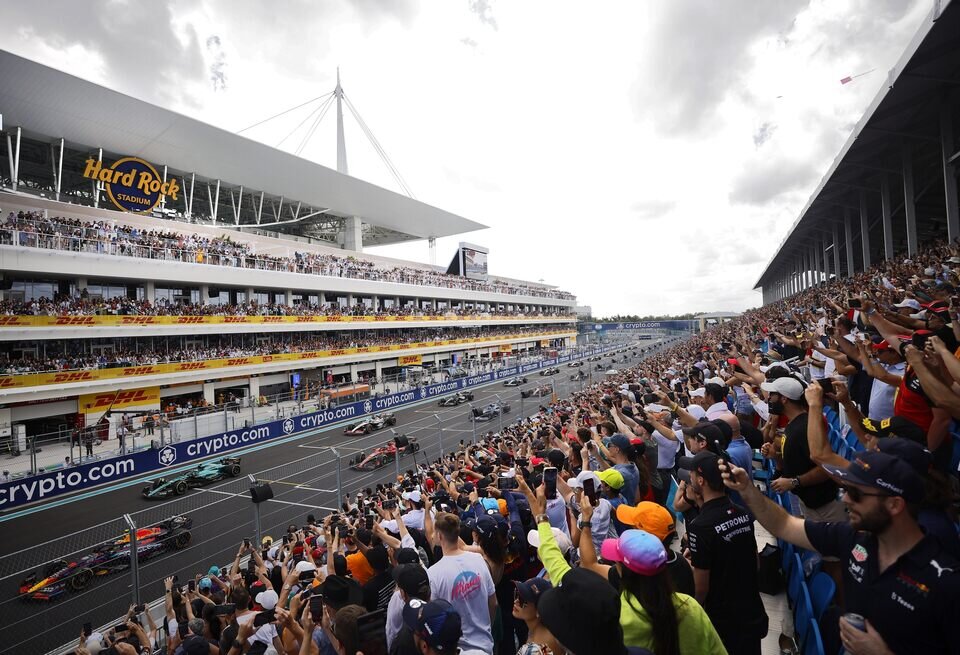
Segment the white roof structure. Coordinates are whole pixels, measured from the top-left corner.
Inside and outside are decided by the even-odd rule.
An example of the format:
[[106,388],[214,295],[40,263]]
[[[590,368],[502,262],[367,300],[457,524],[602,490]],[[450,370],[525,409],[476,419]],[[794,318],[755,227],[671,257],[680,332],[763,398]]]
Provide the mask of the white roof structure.
[[[486,228],[481,224],[263,144],[23,58],[0,49],[0,111],[7,134],[21,127],[22,137],[50,144],[64,139],[68,148],[96,155],[98,149],[121,156],[135,156],[151,162],[159,169],[166,166],[189,181],[191,173],[196,174],[198,205],[206,205],[207,193],[200,184],[221,182],[220,202],[214,220],[231,225],[235,223],[228,192],[245,190],[239,201],[252,206],[262,191],[275,201],[282,198],[281,213],[302,206],[311,218],[299,220],[295,230],[279,229],[302,233],[307,221],[359,217],[372,238],[364,238],[369,246],[455,235]],[[238,225],[258,227],[248,220],[236,219]]]

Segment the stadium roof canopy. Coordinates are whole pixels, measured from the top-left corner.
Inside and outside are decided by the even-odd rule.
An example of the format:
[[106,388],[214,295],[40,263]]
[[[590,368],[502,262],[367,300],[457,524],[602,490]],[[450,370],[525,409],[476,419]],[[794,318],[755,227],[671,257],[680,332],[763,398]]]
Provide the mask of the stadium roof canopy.
[[960,217],[957,210],[956,175],[960,157],[955,138],[960,132],[956,117],[960,115],[960,1],[938,0],[895,66],[888,73],[886,82],[864,113],[754,286],[763,287],[765,303],[783,297],[833,275],[849,275],[900,251],[915,254],[918,244],[933,239],[960,236]]
[[[196,221],[266,229],[342,243],[344,222],[354,216],[361,220],[364,246],[456,235],[487,227],[481,224],[244,137],[9,53],[0,49],[0,112],[8,138],[13,132],[14,141],[0,141],[0,179],[9,190],[12,176],[7,164],[16,149],[16,130],[20,128],[20,163],[17,192],[51,195],[57,185],[57,198],[76,203],[93,204],[92,182],[82,178],[83,161],[102,150],[105,165],[111,157],[136,156],[181,177],[184,187],[183,202],[167,203],[166,213]],[[56,173],[61,137],[63,141],[61,184],[57,184]],[[185,204],[191,178],[195,181],[192,207]]]

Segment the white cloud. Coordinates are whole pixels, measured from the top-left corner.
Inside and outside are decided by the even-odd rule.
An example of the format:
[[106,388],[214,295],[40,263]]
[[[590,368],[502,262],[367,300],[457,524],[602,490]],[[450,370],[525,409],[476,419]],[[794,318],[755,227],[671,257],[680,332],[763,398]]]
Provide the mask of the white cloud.
[[[0,4],[8,49],[234,131],[333,89],[337,65],[346,91],[419,199],[490,225],[487,231],[439,240],[438,261],[445,264],[460,239],[489,246],[492,273],[543,280],[574,292],[600,314],[647,314],[742,309],[760,302],[752,286],[803,204],[917,27],[930,0],[734,0],[710,3],[681,0],[584,4],[538,1],[495,4],[485,1],[430,3],[414,0],[292,0],[278,4],[252,0],[158,1],[137,12],[120,12],[111,0],[79,4],[64,2]],[[355,124],[346,119],[350,173],[389,188],[398,188]],[[302,156],[335,167],[335,140],[331,113]],[[272,145],[284,138],[306,114],[297,112],[245,134]],[[381,253],[427,261],[425,242],[375,249]],[[228,86],[214,91],[211,66],[228,62]],[[872,68],[878,72],[841,87],[839,78]],[[216,52],[205,52],[204,45],[213,34],[221,41]],[[283,147],[294,150],[301,139],[291,137]]]

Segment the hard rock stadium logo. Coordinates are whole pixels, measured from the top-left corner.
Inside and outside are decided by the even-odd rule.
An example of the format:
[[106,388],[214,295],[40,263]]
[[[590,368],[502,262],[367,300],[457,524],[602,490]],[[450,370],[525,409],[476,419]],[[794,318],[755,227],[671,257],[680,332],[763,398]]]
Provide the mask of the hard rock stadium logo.
[[135,157],[126,157],[118,160],[109,168],[103,167],[103,162],[92,158],[87,159],[83,177],[104,183],[106,190],[114,204],[124,211],[135,213],[145,213],[151,211],[165,195],[176,201],[181,189],[175,177],[164,181],[162,177],[150,163]]

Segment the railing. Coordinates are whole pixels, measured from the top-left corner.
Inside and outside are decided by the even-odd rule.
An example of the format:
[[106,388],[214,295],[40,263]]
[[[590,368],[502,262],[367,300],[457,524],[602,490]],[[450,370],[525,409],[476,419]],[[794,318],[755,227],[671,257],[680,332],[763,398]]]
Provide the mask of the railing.
[[56,224],[66,231],[82,230],[84,235],[63,234],[41,231],[51,223],[17,219],[15,224],[0,225],[0,245],[56,250],[194,264],[203,264],[268,271],[285,272],[403,284],[555,299],[572,300],[574,296],[564,293],[554,293],[534,288],[492,283],[468,282],[463,278],[411,269],[383,269],[357,266],[355,259],[324,255],[289,258],[260,256],[246,252],[234,253],[209,252],[201,248],[180,248],[174,245],[146,245],[128,242],[124,233],[117,235],[112,229],[103,235],[87,236],[86,232],[97,232],[97,228],[76,226],[65,223]]

